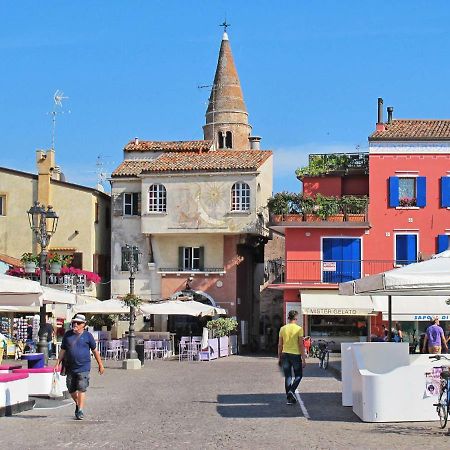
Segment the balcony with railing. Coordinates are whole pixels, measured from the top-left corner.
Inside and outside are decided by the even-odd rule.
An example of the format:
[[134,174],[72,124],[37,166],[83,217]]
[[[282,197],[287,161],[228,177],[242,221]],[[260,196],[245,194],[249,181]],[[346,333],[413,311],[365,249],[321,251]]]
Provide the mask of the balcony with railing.
[[316,285],[332,285],[361,278],[365,276],[380,273],[394,268],[400,265],[404,265],[416,261],[405,261],[403,262],[391,260],[291,260],[283,261],[272,261],[272,271],[278,274],[277,278],[271,282],[272,286],[281,285],[305,286]]

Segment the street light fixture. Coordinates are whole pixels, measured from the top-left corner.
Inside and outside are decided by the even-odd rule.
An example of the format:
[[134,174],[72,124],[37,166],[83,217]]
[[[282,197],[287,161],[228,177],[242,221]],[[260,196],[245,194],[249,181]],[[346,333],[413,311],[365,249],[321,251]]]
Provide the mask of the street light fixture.
[[[130,283],[129,291],[130,295],[134,295],[134,288],[135,274],[138,270],[142,258],[142,254],[137,246],[131,246],[127,244],[123,251],[124,262],[129,271],[130,275],[129,279]],[[135,306],[131,305],[130,306],[129,334],[128,338],[129,340],[128,359],[137,359],[138,357],[136,350],[135,327]]]
[[[41,249],[39,262],[40,272],[40,284],[45,286],[46,280],[47,248],[51,238],[56,231],[59,217],[50,205],[47,206],[41,205],[36,201],[32,207],[27,212],[30,226]],[[45,361],[48,362],[48,348],[47,337],[45,333],[46,315],[46,304],[40,307],[40,325],[39,334],[38,351],[44,354]]]

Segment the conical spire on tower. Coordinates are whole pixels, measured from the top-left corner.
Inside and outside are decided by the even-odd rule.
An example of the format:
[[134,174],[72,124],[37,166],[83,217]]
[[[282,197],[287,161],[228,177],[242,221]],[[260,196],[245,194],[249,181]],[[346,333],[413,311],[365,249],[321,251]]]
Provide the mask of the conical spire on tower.
[[243,150],[250,148],[249,142],[249,138],[251,127],[248,123],[248,115],[243,96],[239,78],[235,65],[227,33],[226,30],[223,34],[214,81],[211,91],[208,107],[206,113],[206,124],[203,128],[204,132],[204,138],[208,140],[213,140],[216,149],[225,148]]

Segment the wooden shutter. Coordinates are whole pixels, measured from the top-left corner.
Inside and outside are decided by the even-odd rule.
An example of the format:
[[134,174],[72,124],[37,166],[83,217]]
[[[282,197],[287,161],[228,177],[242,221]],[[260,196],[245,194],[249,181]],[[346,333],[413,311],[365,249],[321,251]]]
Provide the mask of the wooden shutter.
[[389,199],[389,207],[395,207],[399,206],[399,181],[398,177],[392,176],[393,177],[389,177],[389,191],[388,195]]
[[200,271],[204,271],[205,267],[204,266],[204,247],[202,246],[200,247],[199,248],[199,269]]
[[75,252],[73,255],[73,259],[71,265],[71,266],[75,268],[82,269],[83,267],[83,253],[81,252]]
[[418,178],[417,176],[416,187],[416,205],[419,207],[425,207],[426,205],[426,177],[420,176]]
[[178,268],[181,272],[183,269],[183,263],[184,251],[184,247],[178,247]]
[[440,253],[448,249],[449,247],[449,235],[444,235],[446,234],[442,235],[438,235],[437,240],[437,253]]
[[113,194],[112,198],[113,214],[115,216],[122,216],[123,214],[123,193],[119,193],[121,194]]
[[133,200],[135,210],[135,213],[133,210],[133,214],[136,215],[140,216],[141,214],[141,193],[139,192],[135,194],[135,198]]
[[446,208],[446,207],[450,207],[450,177],[445,176],[441,178],[441,207]]

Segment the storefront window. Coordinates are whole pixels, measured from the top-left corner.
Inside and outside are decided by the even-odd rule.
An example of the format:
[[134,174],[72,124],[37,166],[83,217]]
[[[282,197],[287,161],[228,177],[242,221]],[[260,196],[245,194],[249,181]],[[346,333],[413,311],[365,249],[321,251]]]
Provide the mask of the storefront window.
[[318,339],[322,338],[345,337],[353,336],[351,337],[367,336],[367,328],[366,321],[367,317],[363,316],[313,316],[309,316],[310,328],[310,335]]

